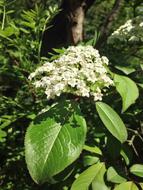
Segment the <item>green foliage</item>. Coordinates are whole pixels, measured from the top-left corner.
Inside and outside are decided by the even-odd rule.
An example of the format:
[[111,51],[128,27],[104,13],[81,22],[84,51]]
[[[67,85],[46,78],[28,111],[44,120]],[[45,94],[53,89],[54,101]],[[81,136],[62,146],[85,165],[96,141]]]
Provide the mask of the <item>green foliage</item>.
[[111,167],[108,168],[107,173],[107,180],[114,183],[122,183],[126,181],[127,180],[123,177],[119,175],[121,174],[117,174],[119,173],[115,170],[115,168],[111,166]]
[[105,186],[103,178],[103,176],[106,170],[105,167],[104,163],[98,163],[94,165],[93,165],[86,170],[82,173],[79,176],[72,185],[71,190],[79,190],[84,189],[82,190],[87,190],[92,183],[93,190],[94,189],[98,189],[96,190],[103,189],[108,189]]
[[143,165],[141,164],[134,164],[132,167],[131,165],[130,172],[137,176],[142,177],[143,177]]
[[2,190],[15,189],[29,189],[34,188],[34,184],[29,177],[26,167],[24,157],[24,137],[26,129],[29,124],[34,117],[37,112],[43,107],[45,101],[42,101],[37,97],[42,95],[40,92],[35,92],[35,91],[28,80],[28,75],[38,66],[35,64],[39,63],[40,57],[40,50],[43,31],[53,17],[57,12],[57,8],[55,7],[45,10],[42,5],[38,6],[36,5],[32,10],[28,10],[23,0],[19,6],[17,1],[11,1],[1,0],[0,3],[0,71],[0,116],[1,114],[0,122],[0,156],[1,163],[0,176],[1,186]]
[[102,167],[99,169],[97,174],[94,179],[92,183],[92,189],[94,190],[98,189],[96,190],[108,190],[108,188],[105,183],[104,176],[106,171],[106,167],[105,167],[104,163],[99,163]]
[[[114,79],[114,80],[116,87],[117,91],[118,91],[122,98],[122,110],[123,112],[127,110],[131,104],[135,103],[135,102],[139,95],[139,93],[136,83],[129,78],[127,77],[115,74]],[[132,93],[133,92],[135,93]]]
[[[143,69],[143,55],[142,44],[116,43],[112,45],[104,42],[102,48],[99,49],[101,54],[105,55],[111,60],[108,68],[113,75],[115,87],[110,88],[104,93],[103,102],[97,102],[95,107],[95,103],[92,99],[73,96],[69,94],[62,94],[59,98],[49,101],[47,101],[41,90],[36,91],[31,83],[28,79],[29,74],[32,72],[47,59],[40,56],[40,51],[43,33],[46,28],[50,27],[50,22],[53,16],[57,14],[57,4],[61,1],[26,0],[16,1],[0,0],[0,98],[0,158],[1,162],[0,173],[0,190],[17,190],[21,189],[28,190],[38,189],[47,190],[73,190],[77,189],[82,190],[103,190],[111,189],[118,190],[137,190],[143,187],[142,181],[143,173],[142,165],[143,157],[143,121],[142,117],[143,113],[143,77],[142,73]],[[105,1],[97,0],[88,12],[85,24],[86,34],[86,38],[83,44],[90,44],[95,45],[100,35],[100,27],[106,20],[108,14],[113,7],[114,1]],[[110,34],[129,19],[142,14],[142,1],[131,1],[125,0],[122,4],[119,14],[109,31]],[[58,55],[64,51],[63,49],[55,49],[56,54],[51,57],[51,60],[57,59]],[[36,182],[31,179],[30,174]],[[24,136],[25,138],[25,149],[24,146]],[[85,120],[87,124],[87,134],[86,127]],[[45,183],[39,185],[35,183]]]
[[127,131],[125,126],[123,122],[119,116],[111,107],[106,104],[102,102],[97,102],[96,104],[96,108],[100,117],[103,122],[105,126],[115,138],[116,138],[122,143],[126,141],[127,139]]
[[84,150],[89,151],[89,152],[97,154],[102,155],[102,152],[99,147],[96,146],[92,147],[85,145],[84,146]]
[[86,124],[84,119],[81,115],[80,111],[78,107],[75,103],[71,102],[61,102],[53,107],[47,112],[38,115],[28,129],[25,139],[26,159],[27,164],[31,175],[35,182],[42,183],[46,181],[50,181],[53,176],[57,174],[63,170],[74,161],[78,158],[82,150],[84,144],[86,132]]
[[125,182],[123,183],[122,183],[115,188],[114,190],[124,190],[122,189],[129,190],[138,190],[138,188],[135,183],[131,182]]

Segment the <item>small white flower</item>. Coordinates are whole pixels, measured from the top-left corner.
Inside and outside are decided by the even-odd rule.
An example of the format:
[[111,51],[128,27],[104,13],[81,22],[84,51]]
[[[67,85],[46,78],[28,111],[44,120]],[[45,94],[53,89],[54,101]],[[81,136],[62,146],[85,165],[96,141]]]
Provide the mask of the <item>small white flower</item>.
[[109,59],[108,61],[107,57],[103,56],[101,57],[104,64],[105,63],[107,66],[109,63]]
[[143,22],[142,22],[138,25],[141,27],[143,27]]
[[[104,56],[101,57],[98,51],[91,46],[84,46],[78,45],[80,46],[70,46],[61,57],[51,62],[51,63],[47,62],[40,67],[36,69],[36,71],[29,76],[30,79],[37,80],[32,84],[34,84],[36,88],[41,88],[45,89],[45,94],[47,95],[47,99],[55,98],[55,96],[60,96],[64,92],[72,93],[79,96],[88,97],[93,96],[95,101],[97,100],[101,100],[103,95],[101,91],[104,87],[108,87],[113,84],[112,80],[107,75],[107,71],[104,65],[108,65],[108,59]],[[93,87],[97,82],[95,90]]]
[[131,36],[129,39],[129,41],[131,41],[135,42],[136,40],[136,42],[140,40],[139,39],[137,36]]
[[69,82],[68,80],[68,85],[72,86],[70,87],[75,87],[77,83],[76,79],[73,78],[73,80],[72,78]]
[[34,72],[30,74],[28,78],[30,80],[31,80],[36,76],[36,72]]
[[131,20],[131,19],[127,21],[124,25],[120,26],[116,31],[114,31],[108,39],[108,43],[110,44],[114,44],[115,42],[115,45],[117,41],[123,43],[121,42],[125,42],[127,43],[128,41],[133,42],[137,42],[141,41],[142,43],[143,33],[143,17],[141,16],[137,16],[139,17],[136,17]]
[[42,82],[40,81],[36,81],[32,84],[34,84],[36,88],[38,88],[42,86]]
[[81,96],[85,97],[89,97],[90,96],[89,91],[89,90],[85,88],[81,88],[80,90]]

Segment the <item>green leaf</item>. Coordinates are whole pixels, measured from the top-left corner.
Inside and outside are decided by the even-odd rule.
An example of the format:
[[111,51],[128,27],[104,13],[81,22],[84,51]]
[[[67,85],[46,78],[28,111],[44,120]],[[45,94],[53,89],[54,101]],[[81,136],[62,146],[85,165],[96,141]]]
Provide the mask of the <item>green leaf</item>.
[[5,140],[6,135],[7,137],[7,133],[4,131],[0,129],[0,142],[4,142]]
[[21,24],[26,27],[28,27],[32,29],[36,28],[35,27],[35,22],[31,22],[31,23],[25,21],[21,21]]
[[133,157],[133,153],[131,147],[129,145],[125,144],[122,146],[122,150],[120,152],[121,156],[124,158],[126,165],[129,165],[131,162]]
[[12,122],[12,120],[7,120],[1,124],[0,127],[1,129],[6,127],[10,125]]
[[140,64],[141,69],[143,70],[143,64]]
[[138,188],[133,182],[129,181],[130,182],[125,182],[115,187],[114,190],[138,190]]
[[65,49],[61,49],[53,48],[54,51],[59,54],[63,54],[65,51]]
[[90,166],[98,162],[99,161],[99,157],[87,155],[85,157],[84,155],[83,162],[84,167]]
[[130,106],[131,105],[134,103],[135,103],[136,99],[138,98],[139,94],[138,88],[135,82],[129,78],[127,77],[115,74],[114,77],[114,82],[117,90],[120,95],[121,95],[122,99],[122,110],[123,112],[127,110]]
[[142,89],[143,87],[143,83],[137,83],[137,85],[141,87]]
[[142,190],[143,190],[143,183],[139,183],[140,186]]
[[119,71],[120,70],[127,75],[132,73],[136,71],[136,69],[128,66],[129,67],[121,66],[115,66],[115,69],[116,67]]
[[106,128],[108,129],[110,133],[122,143],[126,141],[127,139],[127,131],[125,126],[122,120],[118,114],[108,105],[102,102],[96,102],[96,108],[99,115]]
[[[89,187],[94,180],[94,183],[98,182],[96,180],[97,178],[100,184],[100,176],[103,170],[105,170],[105,164],[103,163],[98,163],[96,164],[89,167],[89,168],[79,175],[79,176],[74,182],[72,185],[71,190],[88,190]],[[100,190],[102,190],[101,188]]]
[[114,183],[121,183],[126,181],[126,179],[120,175],[118,173],[115,169],[114,167],[109,167],[107,171],[107,180]]
[[134,164],[134,165],[130,167],[130,172],[135,175],[141,177],[143,177],[143,164]]
[[11,27],[7,27],[7,28],[4,29],[6,30],[0,30],[0,36],[1,36],[4,37],[2,36],[8,37],[13,36],[11,35],[15,34],[15,29]]
[[89,151],[89,152],[97,154],[102,155],[102,152],[99,147],[95,146],[93,147],[86,145],[84,145],[84,150]]
[[43,183],[51,179],[55,175],[62,171],[73,162],[78,158],[82,150],[84,144],[86,132],[86,124],[84,119],[81,115],[80,110],[76,104],[68,101],[69,102],[63,102],[56,105],[46,112],[41,114],[37,116],[28,129],[26,134],[25,141],[25,150],[26,162],[31,176],[36,183]]
[[102,168],[98,171],[98,175],[96,175],[96,177],[94,179],[92,183],[92,190],[108,190],[108,188],[105,184],[104,180],[104,176],[106,171],[105,164],[103,164]]

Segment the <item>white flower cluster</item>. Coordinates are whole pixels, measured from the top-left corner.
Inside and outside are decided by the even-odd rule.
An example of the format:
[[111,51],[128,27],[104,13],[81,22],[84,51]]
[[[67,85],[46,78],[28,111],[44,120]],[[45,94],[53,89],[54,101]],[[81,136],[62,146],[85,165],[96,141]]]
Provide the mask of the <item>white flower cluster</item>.
[[35,87],[39,87],[44,88],[46,94],[48,99],[54,98],[55,96],[59,96],[63,93],[71,93],[78,96],[86,97],[90,97],[90,96],[94,97],[94,100],[102,100],[103,95],[101,91],[104,87],[108,87],[114,83],[107,74],[106,65],[108,65],[108,59],[104,56],[100,57],[99,51],[90,46],[84,46],[78,45],[80,46],[71,46],[66,50],[62,56],[55,60],[51,62],[47,62],[40,67],[36,69],[36,71],[30,74],[29,79],[31,80],[35,79],[34,83]]
[[138,42],[143,43],[143,17],[139,16],[131,20],[128,20],[125,24],[121,26],[115,31],[114,31],[108,39],[108,43],[111,44],[113,44],[117,42],[122,42],[126,43],[131,42]]

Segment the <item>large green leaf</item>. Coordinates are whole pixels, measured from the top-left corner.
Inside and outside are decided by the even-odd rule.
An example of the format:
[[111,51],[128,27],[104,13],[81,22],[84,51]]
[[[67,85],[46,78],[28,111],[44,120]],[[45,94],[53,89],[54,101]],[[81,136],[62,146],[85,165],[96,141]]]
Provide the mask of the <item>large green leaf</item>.
[[30,126],[27,131],[25,139],[25,150],[26,162],[31,176],[36,183],[43,183],[46,181],[50,180],[51,177],[65,169],[69,165],[78,158],[82,150],[84,144],[86,132],[86,124],[84,119],[81,115],[80,111],[78,107],[75,103],[71,102],[64,102],[58,104],[53,107],[48,111],[36,117],[34,121]]
[[108,190],[108,188],[105,184],[104,176],[106,171],[105,164],[103,164],[101,168],[98,172],[98,173],[94,179],[92,183],[92,190]]
[[125,126],[122,120],[118,114],[108,105],[102,102],[96,102],[96,108],[99,115],[106,128],[108,129],[110,133],[122,143],[126,141],[127,139],[127,131]]
[[118,91],[122,98],[122,110],[123,112],[127,110],[131,104],[135,103],[135,102],[139,95],[139,93],[136,83],[134,81],[127,77],[115,74],[114,77],[114,82],[116,86],[117,91]]
[[126,179],[119,174],[118,173],[115,169],[114,167],[109,167],[107,171],[107,180],[114,183],[121,183],[126,181]]
[[135,175],[141,177],[143,177],[143,164],[134,164],[134,165],[130,167],[130,172]]
[[[103,182],[101,178],[104,177],[100,174],[103,174],[103,169],[105,174],[105,164],[103,163],[98,163],[96,164],[89,167],[89,168],[79,175],[79,176],[74,182],[72,185],[71,190],[88,190],[90,185],[91,185],[92,182],[97,183],[101,185],[100,187],[102,186]],[[100,190],[102,190],[101,187]],[[97,182],[96,180],[97,178]]]
[[114,190],[138,190],[138,188],[133,182],[129,181],[130,182],[126,182],[119,184],[121,185],[116,186]]

